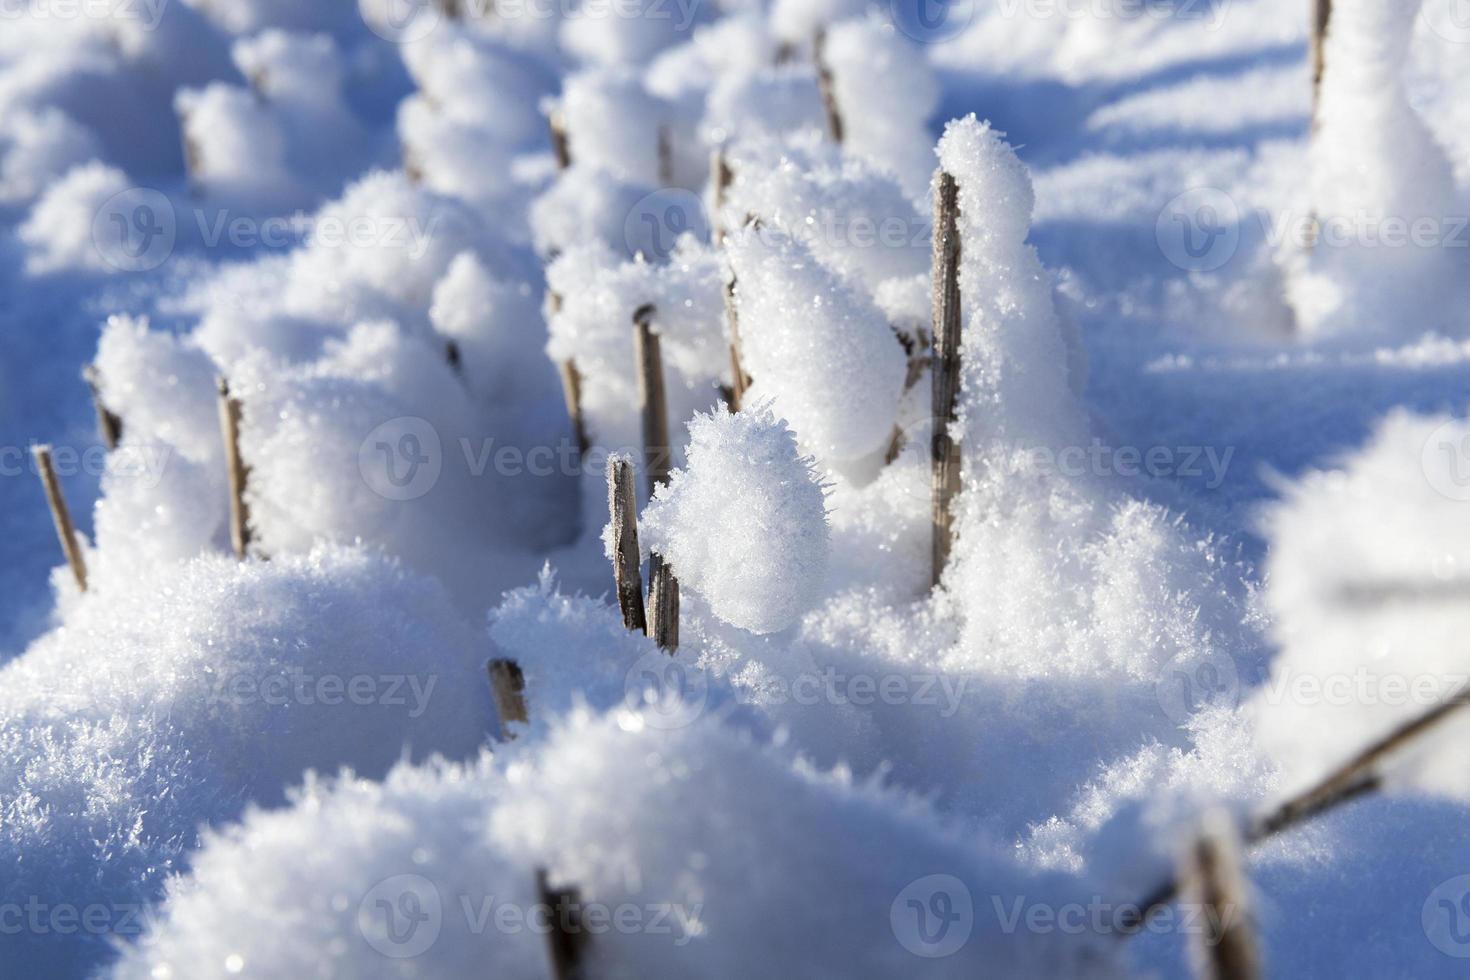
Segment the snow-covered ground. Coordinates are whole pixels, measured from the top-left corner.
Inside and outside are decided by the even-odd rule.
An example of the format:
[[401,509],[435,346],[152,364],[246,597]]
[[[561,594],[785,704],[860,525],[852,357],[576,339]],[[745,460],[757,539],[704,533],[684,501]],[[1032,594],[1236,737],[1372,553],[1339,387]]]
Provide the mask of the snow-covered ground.
[[[1308,0],[337,0],[0,0],[0,977],[1070,977],[1211,976],[1212,914],[1242,926],[1266,977],[1454,977],[1470,956],[1470,773],[1460,752],[1470,721],[1453,714],[1373,762],[1348,802],[1273,834],[1258,822],[1369,746],[1455,697],[1470,676],[1470,10],[1462,0],[1333,0],[1315,109]],[[933,343],[936,167],[954,179],[961,331],[953,548],[932,586]],[[630,457],[646,581],[662,563],[678,582],[678,650],[627,627],[614,585],[607,463]],[[1245,891],[1202,908],[1186,854],[1219,828],[1244,854]],[[78,532],[86,588],[65,563],[30,447],[46,442]],[[237,560],[218,379],[238,402],[249,542]],[[671,445],[649,442],[640,356],[660,350]],[[491,691],[486,661],[513,660],[524,683],[522,719]],[[1137,928],[1137,904],[1176,876],[1183,895]],[[581,974],[555,972],[549,950],[559,934],[579,948]],[[85,368],[122,438],[104,446]],[[575,918],[545,908],[547,890],[576,892]]]

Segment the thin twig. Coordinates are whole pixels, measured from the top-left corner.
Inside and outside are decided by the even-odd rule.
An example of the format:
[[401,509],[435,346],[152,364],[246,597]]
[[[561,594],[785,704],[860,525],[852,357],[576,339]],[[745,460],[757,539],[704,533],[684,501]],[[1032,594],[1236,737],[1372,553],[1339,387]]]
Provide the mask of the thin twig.
[[576,888],[552,889],[545,868],[538,868],[536,873],[539,902],[547,907],[550,927],[547,931],[547,946],[553,980],[584,980],[584,955],[588,937],[581,920],[581,900]]
[[502,741],[509,741],[515,738],[509,727],[511,722],[527,723],[529,718],[524,695],[525,682],[523,672],[515,661],[507,659],[492,659],[487,664],[487,671],[500,723]]
[[87,572],[83,554],[77,540],[73,522],[55,471],[50,446],[37,445],[31,449],[43,484],[59,543],[71,569],[80,591],[87,592]]
[[961,242],[958,230],[958,203],[957,184],[951,175],[941,170],[937,175],[934,210],[932,277],[933,337],[932,409],[934,429],[932,447],[932,511],[933,543],[931,584],[937,586],[947,565],[953,542],[952,504],[960,489],[961,453],[949,430],[955,421],[961,373],[961,299],[958,276]]
[[647,634],[648,630],[641,578],[641,563],[636,520],[636,482],[633,465],[627,457],[613,455],[608,460],[609,511],[613,530],[613,563],[616,592],[626,629]]
[[[1316,784],[1253,821],[1245,834],[1245,843],[1253,846],[1354,800],[1378,791],[1382,783],[1377,767],[1383,760],[1439,724],[1450,715],[1470,704],[1470,687],[1465,687],[1452,697],[1372,743]],[[1179,882],[1170,880],[1162,885],[1140,903],[1136,924],[1141,926],[1155,912],[1173,900],[1178,893]],[[1137,930],[1128,929],[1126,935]]]
[[1192,904],[1203,912],[1205,930],[1199,934],[1194,954],[1197,974],[1202,980],[1258,980],[1260,973],[1244,875],[1242,871],[1236,828],[1227,814],[1216,811],[1207,815],[1198,838],[1191,846],[1181,867],[1180,876],[1186,882]]
[[219,416],[224,447],[230,498],[230,526],[233,549],[238,560],[245,560],[251,541],[248,506],[245,499],[249,471],[243,460],[239,443],[239,435],[242,416],[242,407],[239,399],[232,396],[226,379],[221,376],[218,380]]
[[83,378],[90,391],[97,419],[99,435],[103,442],[109,450],[115,449],[121,440],[123,429],[122,419],[108,408],[103,400],[100,388],[100,375],[95,366],[90,365],[83,369]]
[[813,45],[813,56],[816,67],[819,90],[826,118],[828,132],[833,142],[841,146],[844,141],[844,123],[835,91],[834,77],[825,57],[826,31],[820,27],[814,36]]

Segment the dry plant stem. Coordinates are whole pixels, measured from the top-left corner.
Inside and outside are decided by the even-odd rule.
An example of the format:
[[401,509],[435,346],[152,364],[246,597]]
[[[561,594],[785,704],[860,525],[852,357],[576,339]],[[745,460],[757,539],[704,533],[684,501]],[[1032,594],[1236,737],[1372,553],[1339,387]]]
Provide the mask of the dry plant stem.
[[616,593],[626,628],[646,634],[648,630],[641,578],[641,564],[636,522],[636,481],[633,466],[627,458],[613,456],[608,461],[609,510],[613,531],[613,563]]
[[1311,43],[1312,95],[1312,121],[1315,129],[1319,110],[1321,85],[1325,67],[1325,42],[1330,23],[1332,8],[1332,0],[1313,0],[1312,39]]
[[825,59],[825,30],[819,29],[814,36],[813,47],[813,56],[816,66],[819,90],[825,113],[829,134],[834,143],[842,145],[844,141],[844,123],[835,93],[833,74]]
[[[580,453],[586,454],[591,445],[586,427],[582,409],[582,381],[580,372],[573,360],[568,359],[559,363],[558,367],[563,390],[565,404],[574,439]],[[551,291],[548,295],[549,316],[555,316],[562,309],[562,299],[560,295]]]
[[99,435],[103,442],[109,450],[115,449],[121,440],[123,427],[121,418],[109,410],[103,401],[100,389],[100,376],[95,366],[87,366],[83,372],[83,378],[90,391],[97,419]]
[[648,609],[652,637],[660,648],[672,655],[677,651],[679,643],[679,585],[670,567],[659,554],[655,553],[650,556],[650,587]]
[[[1371,744],[1316,784],[1253,821],[1245,836],[1247,845],[1255,845],[1360,797],[1374,793],[1381,788],[1381,778],[1375,769],[1380,762],[1435,727],[1451,715],[1470,704],[1470,686],[1451,698]],[[1147,921],[1150,915],[1174,899],[1178,892],[1179,882],[1171,881],[1164,884],[1140,904],[1139,925]],[[1127,929],[1122,934],[1131,935],[1135,930]]]
[[933,337],[932,413],[934,421],[932,452],[932,517],[933,539],[931,585],[938,585],[948,561],[953,542],[952,503],[960,488],[960,451],[949,430],[954,421],[960,384],[961,299],[958,276],[961,245],[958,230],[958,199],[956,181],[948,173],[940,171],[936,179],[933,249],[932,283]]
[[523,672],[512,659],[493,659],[488,662],[487,670],[501,728],[500,736],[502,741],[511,741],[514,737],[509,727],[511,722],[527,723],[529,719],[524,693],[525,684]]
[[35,446],[32,451],[50,508],[59,543],[71,569],[80,591],[87,592],[87,572],[83,554],[77,541],[75,529],[55,471],[50,446]]
[[751,380],[743,368],[736,296],[737,280],[732,271],[724,286],[724,299],[730,343],[730,355],[732,379],[730,405],[732,411],[740,411],[744,403],[745,396]]
[[536,869],[539,902],[549,908],[548,918],[550,927],[546,933],[552,980],[586,980],[583,960],[588,935],[580,920],[580,898],[576,889],[551,889],[545,869]]
[[713,151],[711,159],[710,169],[713,186],[712,202],[713,218],[711,225],[713,243],[718,247],[724,244],[726,235],[721,216],[728,197],[728,192],[733,180],[733,173],[722,148]]
[[224,378],[218,378],[220,424],[225,453],[230,501],[230,525],[232,546],[237,560],[245,560],[251,541],[248,506],[245,500],[248,472],[240,451],[239,438],[242,410],[240,401],[231,395],[228,383]]
[[656,308],[646,303],[634,312],[633,319],[639,402],[648,492],[650,498],[656,488],[668,482],[671,455],[667,401],[659,335],[651,327]]
[[569,143],[569,136],[566,128],[565,119],[560,111],[553,111],[549,117],[549,126],[552,149],[559,170],[566,171],[570,166],[572,161]]
[[1203,980],[1257,980],[1260,976],[1259,961],[1247,901],[1247,891],[1232,825],[1227,816],[1211,816],[1187,856],[1180,875],[1188,884],[1191,903],[1204,911],[1205,930],[1197,935],[1194,959],[1198,976]]

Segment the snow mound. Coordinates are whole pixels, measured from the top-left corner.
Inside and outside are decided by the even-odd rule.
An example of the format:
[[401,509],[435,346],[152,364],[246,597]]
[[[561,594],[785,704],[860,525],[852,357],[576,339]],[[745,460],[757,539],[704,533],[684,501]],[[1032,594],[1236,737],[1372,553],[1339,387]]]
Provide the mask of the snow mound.
[[[752,972],[809,977],[973,976],[978,968],[1017,978],[1117,976],[1110,940],[1006,930],[990,908],[1075,898],[1079,885],[1062,875],[1031,875],[1002,854],[949,835],[921,808],[872,784],[855,784],[841,772],[825,774],[710,723],[665,733],[637,724],[638,715],[602,718],[579,713],[536,753],[511,752],[508,763],[395,770],[381,786],[345,777],[333,783],[308,785],[291,811],[250,813],[243,825],[211,838],[192,877],[176,884],[157,928],[124,955],[114,977],[225,977],[241,969],[273,976],[369,977],[393,961],[426,978],[458,977],[470,972],[529,977],[545,972],[546,908],[537,909],[536,870],[544,867],[553,886],[576,888],[589,967],[604,976],[746,977]],[[834,815],[849,832],[819,831]],[[813,881],[821,883],[821,901],[809,900]],[[949,927],[936,931],[933,915],[944,915]]]
[[823,492],[809,459],[800,455],[793,432],[766,407],[755,407],[734,415],[722,406],[711,415],[696,415],[689,425],[688,465],[672,473],[668,485],[658,489],[640,521],[640,543],[665,558],[683,587],[704,595],[715,615],[727,623],[761,634],[784,630],[819,600],[824,591],[828,553],[828,529]]

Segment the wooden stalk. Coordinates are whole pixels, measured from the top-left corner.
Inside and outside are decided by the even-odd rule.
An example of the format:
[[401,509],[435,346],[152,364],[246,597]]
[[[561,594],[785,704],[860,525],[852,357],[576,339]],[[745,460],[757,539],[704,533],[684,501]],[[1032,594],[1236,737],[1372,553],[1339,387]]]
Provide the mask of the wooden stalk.
[[961,300],[958,277],[961,244],[958,228],[958,199],[956,182],[950,174],[940,170],[936,186],[933,240],[933,339],[932,408],[934,427],[932,448],[933,540],[931,585],[939,584],[954,542],[952,504],[959,491],[961,463],[959,448],[949,432],[954,421],[960,384]]
[[730,341],[730,355],[732,380],[729,399],[731,411],[741,411],[751,379],[744,369],[742,358],[736,293],[738,284],[732,269],[724,285],[724,303]]
[[680,599],[678,582],[671,568],[661,555],[654,553],[650,559],[650,586],[648,602],[648,615],[650,619],[651,635],[659,647],[672,655],[677,651],[679,644],[679,615]]
[[638,391],[648,492],[650,498],[656,488],[667,483],[671,459],[668,411],[662,359],[660,336],[651,328],[656,308],[651,304],[644,304],[633,313],[633,322],[638,381]]
[[1197,976],[1202,980],[1258,980],[1260,973],[1256,944],[1248,910],[1247,891],[1235,828],[1228,815],[1216,811],[1207,816],[1202,831],[1185,856],[1180,872],[1191,902],[1203,912],[1204,931],[1197,935],[1193,958]]
[[1312,121],[1315,129],[1317,122],[1320,100],[1320,91],[1325,68],[1325,43],[1332,13],[1332,0],[1313,0],[1311,52],[1312,86]]
[[564,116],[559,110],[554,110],[548,118],[552,149],[559,170],[565,171],[570,167],[572,160],[569,143],[569,139]]
[[539,867],[536,872],[539,901],[548,907],[549,929],[547,933],[547,946],[553,980],[585,980],[584,957],[588,936],[582,925],[580,911],[580,896],[575,888],[555,889],[551,887],[546,870]]
[[37,445],[32,451],[48,502],[59,543],[81,592],[87,592],[87,571],[83,554],[77,541],[74,525],[57,477],[50,447],[45,445]]
[[[574,439],[580,452],[585,455],[590,447],[590,442],[582,408],[582,377],[573,359],[567,359],[558,365],[566,409]],[[562,308],[562,298],[557,292],[549,292],[548,297],[549,316],[555,316]]]
[[609,509],[614,535],[614,550],[613,565],[616,591],[626,629],[647,634],[648,630],[641,578],[641,563],[636,520],[636,480],[632,463],[627,457],[613,455],[608,462]]
[[829,136],[839,147],[844,141],[844,123],[836,95],[833,74],[825,58],[825,49],[826,35],[824,29],[818,29],[814,37],[813,46],[813,56],[816,68],[819,90],[825,114]]
[[724,245],[726,235],[721,216],[727,201],[729,189],[733,181],[733,173],[722,147],[712,152],[710,168],[713,187],[711,231],[713,244],[719,247]]
[[83,378],[90,391],[97,420],[99,436],[109,450],[114,450],[122,439],[123,424],[120,417],[108,409],[103,400],[100,389],[100,375],[95,366],[88,365],[83,371]]
[[500,736],[502,741],[509,741],[515,738],[509,727],[512,722],[528,723],[529,719],[524,693],[525,682],[523,673],[515,661],[507,659],[491,659],[486,666],[501,728]]
[[245,499],[249,468],[244,463],[239,444],[239,433],[242,416],[242,407],[239,399],[232,396],[227,380],[221,377],[218,381],[220,423],[225,452],[230,499],[230,526],[233,549],[238,560],[245,561],[251,541],[248,506]]

